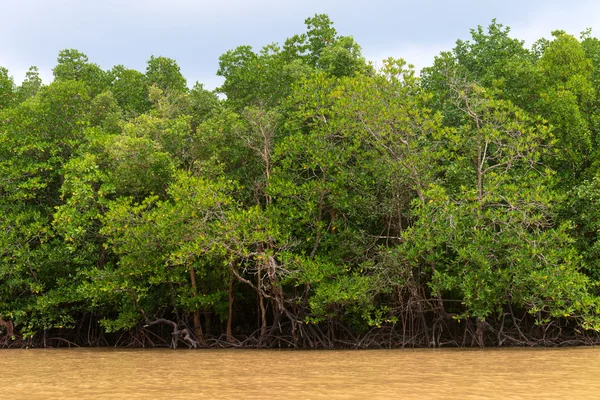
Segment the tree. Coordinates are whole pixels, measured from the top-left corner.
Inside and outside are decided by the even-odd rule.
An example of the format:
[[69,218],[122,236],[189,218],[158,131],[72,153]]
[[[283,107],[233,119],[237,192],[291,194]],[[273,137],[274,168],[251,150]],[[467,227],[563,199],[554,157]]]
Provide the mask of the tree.
[[209,118],[212,114],[219,106],[219,100],[215,93],[207,90],[204,87],[201,83],[196,82],[194,86],[190,91],[188,96],[189,108],[189,113],[192,117],[191,124],[193,130],[204,121]]
[[287,39],[283,48],[283,53],[288,62],[298,59],[313,68],[325,71],[330,75],[339,77],[346,76],[351,76],[357,73],[369,73],[373,71],[362,56],[360,46],[349,36],[339,36],[328,16],[323,14],[315,14],[314,16],[306,19],[307,32]]
[[111,70],[112,80],[110,89],[121,108],[128,117],[135,117],[149,111],[151,104],[148,95],[148,82],[146,76],[142,73],[132,69],[128,69],[121,65],[117,65]]
[[0,209],[2,230],[7,233],[0,242],[2,258],[0,265],[0,280],[4,283],[0,295],[1,315],[11,315],[15,324],[23,334],[29,335],[55,327],[73,326],[75,322],[74,314],[80,310],[75,291],[68,278],[77,260],[66,255],[63,241],[55,235],[51,226],[55,206],[61,205],[61,170],[85,139],[85,127],[88,122],[90,101],[85,84],[75,81],[59,81],[43,88],[31,99],[2,112],[0,150]]
[[[227,271],[211,269],[211,263],[222,257],[220,252],[219,233],[226,209],[234,205],[226,182],[211,182],[180,173],[168,190],[168,201],[159,201],[151,196],[137,205],[129,199],[118,200],[110,204],[101,233],[108,237],[108,244],[119,257],[119,264],[96,277],[92,296],[104,296],[103,292],[108,291],[113,294],[121,294],[124,306],[120,311],[120,316],[114,321],[105,320],[105,325],[111,329],[128,329],[144,318],[147,323],[161,315],[161,310],[170,309],[180,324],[184,323],[178,313],[181,308],[194,314],[194,327],[197,340],[203,344],[203,335],[200,323],[200,310],[218,310],[223,318],[226,307],[221,302],[225,301],[225,290]],[[202,294],[197,280],[202,279]],[[145,282],[152,282],[152,287],[148,286]]]
[[7,108],[11,106],[14,100],[14,93],[15,87],[14,82],[12,77],[8,75],[8,71],[5,67],[0,67],[0,110]]
[[42,87],[42,81],[39,75],[39,69],[35,66],[29,67],[29,69],[24,80],[20,86],[16,90],[18,102],[22,102],[34,96]]
[[227,52],[220,57],[217,75],[225,77],[225,81],[218,91],[225,94],[229,103],[239,112],[246,106],[269,108],[277,106],[289,94],[293,83],[306,77],[316,70],[324,71],[332,76],[350,76],[356,73],[369,73],[373,71],[362,56],[360,48],[351,37],[338,36],[333,24],[326,15],[316,15],[306,20],[307,33],[296,35],[286,40],[282,48],[275,44],[264,46],[258,54],[249,46],[241,46]]
[[557,163],[552,165],[568,180],[579,180],[585,168],[589,166],[592,142],[590,105],[595,101],[595,93],[592,82],[592,62],[586,57],[584,49],[577,39],[560,31],[554,31],[555,39],[546,46],[539,63],[544,74],[546,90],[542,92],[539,106],[539,110],[555,127],[555,134],[558,140],[559,154],[557,154]]
[[460,75],[471,82],[475,82],[483,87],[495,90],[498,97],[508,100],[525,109],[530,110],[539,97],[539,91],[543,84],[540,72],[536,67],[536,57],[534,53],[526,49],[523,41],[510,37],[510,29],[493,20],[486,30],[481,26],[471,30],[471,40],[458,40],[451,52],[442,52],[435,60],[433,66],[424,68],[422,72],[422,86],[432,93],[431,105],[436,109],[442,111],[448,123],[457,126],[461,123],[457,120],[462,116],[456,113],[456,108],[452,107],[452,90],[447,86],[449,75]]
[[119,65],[106,72],[77,50],[61,50],[52,83],[44,87],[34,66],[17,88],[6,69],[0,69],[0,336],[0,346],[101,345],[160,346],[237,346],[352,347],[596,343],[600,338],[599,266],[600,186],[598,151],[600,42],[587,30],[579,40],[559,30],[528,49],[498,22],[471,31],[471,37],[441,55],[420,76],[403,60],[387,59],[378,72],[362,57],[359,45],[349,36],[340,36],[326,14],[307,18],[305,32],[257,50],[242,45],[221,55],[218,72],[226,81],[213,93],[197,82],[190,90],[175,60],[151,56],[145,74]]
[[169,58],[160,56],[158,57],[151,56],[147,63],[146,76],[150,85],[154,84],[168,94],[184,93],[187,92],[187,84],[186,80],[181,73],[179,67],[175,61]]
[[589,281],[580,271],[579,259],[568,234],[568,224],[558,224],[553,212],[559,198],[553,190],[554,172],[541,164],[548,146],[552,144],[550,130],[539,118],[532,118],[509,102],[492,98],[491,92],[468,82],[454,81],[449,84],[455,91],[456,106],[467,116],[464,125],[446,139],[452,144],[446,157],[456,165],[450,169],[461,173],[460,179],[448,181],[453,185],[434,185],[426,194],[426,201],[416,207],[418,221],[406,234],[400,254],[411,268],[430,274],[429,286],[433,293],[445,296],[459,295],[465,307],[455,318],[477,317],[477,329],[472,342],[484,345],[485,321],[495,315],[500,315],[508,308],[514,317],[512,306],[536,315],[540,324],[549,322],[551,318],[577,316],[581,322],[595,326],[595,318],[591,311],[596,300],[588,295]]
[[59,52],[57,65],[53,70],[53,74],[56,81],[62,81],[73,80],[83,82],[86,86],[92,98],[107,89],[110,82],[110,75],[104,71],[96,64],[89,62],[86,55],[74,49],[66,49]]
[[289,87],[293,79],[293,70],[288,69],[281,56],[279,47],[275,45],[265,46],[257,55],[250,46],[241,46],[220,56],[217,75],[224,77],[225,81],[218,91],[227,95],[227,102],[231,104],[236,111],[240,112],[245,106],[268,107],[275,107],[289,92]]

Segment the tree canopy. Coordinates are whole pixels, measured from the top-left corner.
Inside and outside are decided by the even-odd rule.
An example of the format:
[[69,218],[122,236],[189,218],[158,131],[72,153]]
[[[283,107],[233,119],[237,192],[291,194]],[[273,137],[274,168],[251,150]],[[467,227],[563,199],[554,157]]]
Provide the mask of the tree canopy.
[[258,50],[242,45],[221,55],[217,74],[225,79],[221,87],[209,92],[200,82],[190,88],[175,59],[151,56],[143,73],[119,64],[105,71],[77,49],[60,51],[52,82],[44,85],[35,66],[18,86],[6,68],[0,67],[0,285],[0,345],[46,346],[70,342],[83,345],[177,346],[332,347],[538,345],[599,342],[600,336],[600,212],[600,106],[600,41],[587,31],[579,38],[560,30],[528,47],[497,22],[471,30],[471,40],[460,40],[419,74],[403,59],[387,59],[377,71],[351,36],[340,35],[326,14],[306,18],[306,31]]

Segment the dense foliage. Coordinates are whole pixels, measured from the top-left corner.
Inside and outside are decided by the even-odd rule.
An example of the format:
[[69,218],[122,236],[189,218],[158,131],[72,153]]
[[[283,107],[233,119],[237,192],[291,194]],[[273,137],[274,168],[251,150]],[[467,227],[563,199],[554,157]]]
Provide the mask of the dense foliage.
[[18,87],[5,68],[0,68],[0,340],[4,345],[125,344],[135,346],[196,345],[354,347],[587,343],[597,340],[600,327],[600,41],[585,31],[579,39],[559,30],[528,49],[498,22],[472,31],[472,38],[441,54],[419,74],[402,60],[387,59],[379,71],[366,61],[352,37],[339,35],[325,14],[306,19],[307,31],[257,51],[244,45],[221,55],[218,73],[225,83],[213,93],[197,83],[191,90],[174,59],[151,57],[144,73],[119,65],[106,72],[77,50],[60,51],[52,83],[43,85],[34,66]]

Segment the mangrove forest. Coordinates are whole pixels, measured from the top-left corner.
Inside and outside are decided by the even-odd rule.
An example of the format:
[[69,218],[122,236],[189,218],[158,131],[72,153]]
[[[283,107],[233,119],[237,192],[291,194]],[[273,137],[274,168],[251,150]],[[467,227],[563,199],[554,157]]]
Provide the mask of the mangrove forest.
[[0,347],[126,346],[131,347],[173,347],[364,348],[579,345],[600,343],[600,42],[589,30],[575,36],[558,30],[528,46],[498,22],[471,30],[470,40],[458,40],[453,49],[440,53],[430,66],[418,71],[406,60],[391,58],[376,64],[365,59],[353,37],[339,34],[326,14],[306,18],[306,31],[257,50],[243,45],[222,54],[217,73],[224,83],[213,91],[187,81],[173,58],[151,56],[143,73],[119,64],[106,71],[77,49],[60,50],[51,83],[43,84],[38,69],[32,66],[20,85],[0,66]]

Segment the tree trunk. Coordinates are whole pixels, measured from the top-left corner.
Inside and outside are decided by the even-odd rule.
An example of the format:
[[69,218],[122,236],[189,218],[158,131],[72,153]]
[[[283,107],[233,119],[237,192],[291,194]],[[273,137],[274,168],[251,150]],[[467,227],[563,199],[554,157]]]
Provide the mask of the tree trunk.
[[[212,336],[212,313],[210,309],[206,308],[203,311],[205,324],[204,325],[204,331],[208,337]],[[207,289],[205,280],[201,282],[202,293],[204,296],[207,292]]]
[[230,343],[233,341],[232,332],[233,305],[234,298],[233,293],[233,274],[230,270],[229,277],[228,295],[229,301],[228,316],[226,332],[227,341]]
[[[200,315],[200,311],[196,308],[193,315],[194,321],[194,332],[196,339],[200,344],[204,344],[204,338],[201,325]],[[197,297],[198,293],[197,290],[197,286],[195,270],[194,268],[190,268],[190,276],[192,287],[193,293],[193,297]]]
[[3,320],[0,316],[0,327],[3,327],[6,331],[6,335],[7,337],[11,337],[14,336],[14,326],[13,322],[9,320],[7,321]]
[[198,348],[198,342],[192,338],[187,328],[179,329],[178,324],[173,321],[168,320],[163,318],[160,318],[144,326],[146,328],[161,323],[170,325],[172,327],[173,331],[171,335],[172,339],[171,347],[175,349],[177,348],[178,342],[180,339],[187,343],[190,348]]
[[262,342],[266,334],[267,327],[266,316],[266,310],[264,302],[264,298],[262,294],[262,275],[261,273],[263,261],[261,260],[258,265],[257,284],[258,289],[257,294],[258,292],[259,303],[261,315],[261,328],[260,341]]

